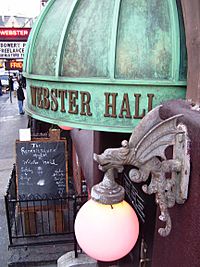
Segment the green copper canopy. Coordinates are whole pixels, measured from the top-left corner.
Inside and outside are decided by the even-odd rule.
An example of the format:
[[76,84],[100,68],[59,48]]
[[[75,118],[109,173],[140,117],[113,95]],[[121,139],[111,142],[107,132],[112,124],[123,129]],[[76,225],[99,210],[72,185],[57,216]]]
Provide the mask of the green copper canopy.
[[64,0],[50,0],[35,24],[27,43],[24,64],[24,74],[27,79],[27,92],[28,96],[26,110],[29,114],[38,119],[60,125],[64,125],[86,129],[122,132],[129,132],[150,109],[165,100],[185,97],[186,53],[183,27],[180,7],[175,0]]

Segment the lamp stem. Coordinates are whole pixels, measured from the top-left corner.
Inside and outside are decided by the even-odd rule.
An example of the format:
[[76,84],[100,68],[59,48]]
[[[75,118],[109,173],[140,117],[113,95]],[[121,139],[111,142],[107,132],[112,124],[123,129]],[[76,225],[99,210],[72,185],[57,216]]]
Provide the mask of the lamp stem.
[[113,188],[116,184],[114,176],[114,169],[112,168],[110,169],[108,169],[104,175],[102,182],[101,181],[102,186],[109,187],[109,188]]
[[115,182],[114,173],[114,168],[110,168],[105,172],[103,180],[98,184],[92,187],[91,194],[91,198],[95,201],[103,204],[107,204],[110,205],[115,204],[121,202],[124,198],[125,191],[124,188]]

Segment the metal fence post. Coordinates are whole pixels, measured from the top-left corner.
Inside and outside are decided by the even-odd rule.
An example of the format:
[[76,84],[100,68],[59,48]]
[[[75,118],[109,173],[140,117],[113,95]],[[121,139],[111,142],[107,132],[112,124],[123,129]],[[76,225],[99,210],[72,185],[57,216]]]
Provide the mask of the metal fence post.
[[8,199],[8,195],[6,195],[4,196],[5,204],[5,208],[7,220],[8,233],[9,237],[9,242],[11,246],[13,244],[12,239],[12,232],[11,227],[12,229],[9,213],[9,209],[8,204],[9,206],[8,201],[9,203]]

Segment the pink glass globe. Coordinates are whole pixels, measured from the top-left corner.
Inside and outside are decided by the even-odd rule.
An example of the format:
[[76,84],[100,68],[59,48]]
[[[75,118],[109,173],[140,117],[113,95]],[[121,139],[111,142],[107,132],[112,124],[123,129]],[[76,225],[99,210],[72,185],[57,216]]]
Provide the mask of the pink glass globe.
[[139,233],[139,224],[137,216],[135,212],[131,206],[125,201],[123,201],[117,204],[109,205],[100,204],[92,200],[88,200],[82,207],[79,211],[76,218],[75,223],[75,234],[79,245],[86,254],[93,258],[97,260],[104,261],[113,261],[121,258],[128,254],[132,250],[137,240]]
[[63,126],[59,125],[59,127],[63,130],[72,130],[74,128],[67,126]]

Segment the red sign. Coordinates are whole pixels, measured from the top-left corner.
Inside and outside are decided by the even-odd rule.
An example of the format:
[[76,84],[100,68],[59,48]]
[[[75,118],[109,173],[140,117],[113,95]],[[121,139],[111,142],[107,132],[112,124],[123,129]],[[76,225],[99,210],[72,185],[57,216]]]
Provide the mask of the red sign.
[[31,28],[0,28],[0,41],[27,41],[29,35],[31,30]]
[[8,70],[17,70],[22,71],[23,65],[23,61],[6,61],[5,64],[5,69]]

